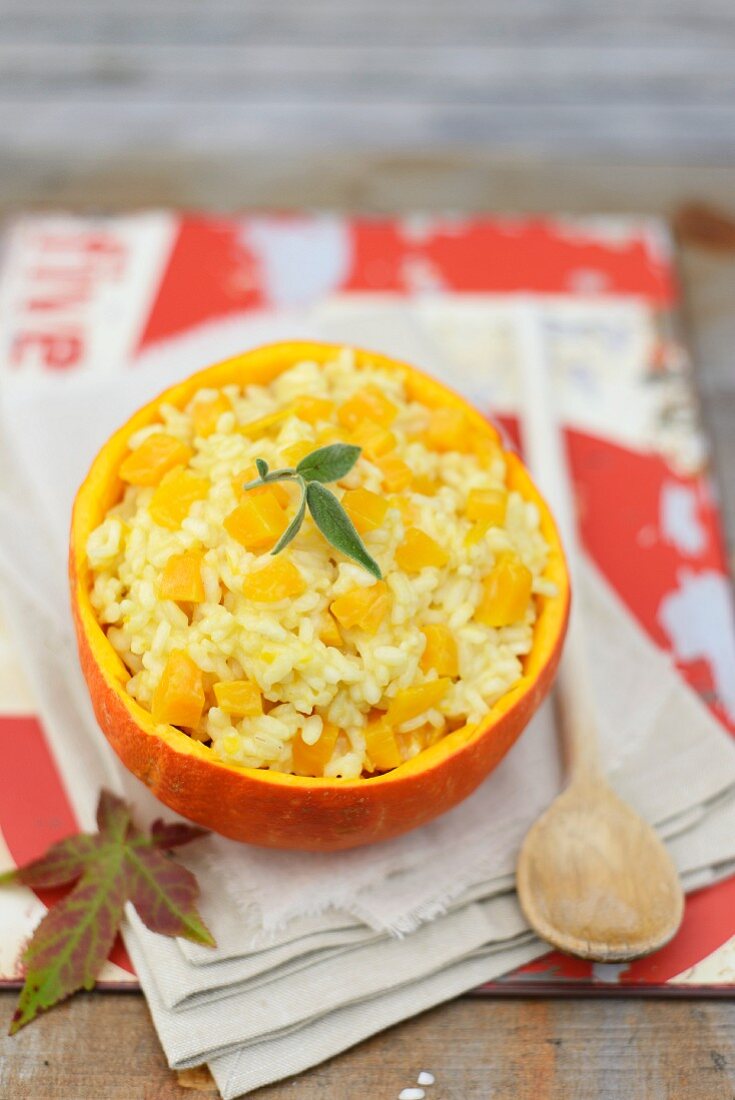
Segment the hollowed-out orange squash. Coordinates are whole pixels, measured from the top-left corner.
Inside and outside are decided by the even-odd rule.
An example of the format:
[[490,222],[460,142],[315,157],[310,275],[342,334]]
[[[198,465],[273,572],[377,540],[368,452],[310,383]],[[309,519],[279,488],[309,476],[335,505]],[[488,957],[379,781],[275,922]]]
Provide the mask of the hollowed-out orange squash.
[[[124,764],[166,805],[190,819],[236,840],[272,847],[327,851],[382,841],[420,826],[456,805],[479,785],[513,744],[549,690],[560,655],[568,615],[570,592],[565,562],[553,519],[517,455],[507,452],[508,484],[540,507],[542,532],[550,548],[545,577],[556,585],[556,596],[539,598],[533,648],[525,660],[523,678],[495,704],[480,724],[450,733],[412,759],[385,774],[352,780],[313,778],[230,765],[216,758],[211,749],[170,725],[160,724],[126,692],[127,672],[96,619],[90,600],[90,572],[85,551],[87,538],[124,491],[118,468],[128,452],[127,440],[134,432],[155,422],[161,401],[183,408],[200,388],[218,388],[229,383],[267,383],[302,359],[324,363],[335,355],[334,346],[310,343],[283,343],[254,350],[207,368],[175,386],[136,413],[101,449],[78,493],[73,510],[70,553],[71,596],[81,663],[99,724]],[[436,409],[464,413],[463,447],[476,443],[476,450],[499,445],[498,431],[454,393],[410,366],[374,353],[357,350],[356,366],[368,363],[403,374],[408,396]]]

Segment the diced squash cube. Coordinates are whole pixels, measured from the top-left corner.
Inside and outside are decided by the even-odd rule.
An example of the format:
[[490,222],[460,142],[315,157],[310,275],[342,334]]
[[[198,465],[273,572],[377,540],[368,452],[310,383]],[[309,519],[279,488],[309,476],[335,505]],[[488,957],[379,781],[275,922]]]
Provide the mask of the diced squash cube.
[[152,715],[155,722],[186,727],[195,727],[200,722],[205,703],[205,694],[201,670],[184,651],[173,651],[169,656],[160,681],[154,693],[152,703]]
[[359,422],[351,433],[351,442],[355,445],[360,447],[366,458],[373,462],[392,451],[396,445],[395,435],[388,429],[374,421],[365,419]]
[[217,682],[213,686],[217,706],[227,714],[240,717],[247,716],[256,716],[263,713],[262,696],[257,685],[247,680]]
[[464,542],[467,547],[475,545],[483,540],[493,525],[484,520],[477,520],[464,537]]
[[206,438],[215,432],[220,417],[225,413],[231,411],[232,407],[230,402],[224,394],[220,394],[213,399],[206,401],[197,401],[191,408],[191,416],[193,421],[195,435]]
[[333,754],[339,733],[339,728],[332,723],[324,722],[319,740],[314,745],[306,745],[299,731],[293,739],[292,746],[293,769],[296,773],[304,776],[319,777],[323,776],[325,767],[329,762]]
[[406,731],[399,731],[395,735],[403,759],[409,759],[418,753],[435,744],[447,733],[447,725],[435,726],[427,723],[422,726]]
[[178,530],[194,502],[205,499],[209,493],[210,481],[206,478],[198,476],[181,466],[168,472],[155,489],[149,505],[149,512],[155,523],[171,530]]
[[492,440],[479,436],[473,440],[473,451],[480,465],[484,469],[490,469],[499,458],[502,458],[502,447],[499,441]]
[[377,386],[370,384],[359,390],[340,407],[338,414],[339,421],[350,430],[354,429],[361,420],[368,419],[372,420],[385,427],[389,427],[395,419],[398,413],[398,409],[381,391]]
[[421,629],[426,639],[426,646],[421,658],[421,667],[424,671],[435,670],[440,677],[455,677],[459,675],[459,666],[457,645],[454,636],[447,626],[440,624],[430,624]]
[[288,446],[281,451],[281,458],[289,467],[296,467],[300,461],[317,448],[317,444],[312,441],[302,440]]
[[343,639],[338,625],[332,614],[327,611],[323,617],[322,625],[319,634],[319,638],[326,646],[339,647],[342,645]]
[[397,693],[390,703],[386,715],[386,720],[390,725],[398,726],[417,717],[438,705],[451,686],[451,679],[445,677],[412,686]]
[[429,475],[423,474],[414,476],[413,483],[413,489],[415,492],[425,496],[434,496],[438,487],[438,482]]
[[288,525],[288,516],[268,486],[269,491],[255,494],[246,493],[242,502],[224,519],[224,527],[229,534],[246,549],[253,551],[272,547],[283,533]]
[[[279,482],[272,482],[266,485],[260,486],[247,490],[247,495],[257,495],[270,492],[284,509],[290,505],[290,497],[286,486]],[[235,495],[239,497],[245,494],[244,484],[256,480],[259,476],[257,469],[254,464],[232,478],[232,484]]]
[[246,576],[243,587],[243,595],[256,602],[274,602],[299,596],[306,590],[306,584],[302,575],[298,569],[290,560],[279,555],[271,563]]
[[465,414],[459,409],[448,407],[432,410],[429,425],[424,435],[426,445],[431,449],[442,452],[451,451],[467,452],[472,449],[473,433],[469,431]]
[[349,490],[344,493],[341,502],[343,507],[349,516],[358,532],[362,534],[369,532],[378,528],[383,522],[389,507],[389,502],[377,494],[365,489],[359,488],[354,490]]
[[120,466],[119,475],[122,480],[132,485],[145,486],[156,486],[166,473],[179,465],[186,465],[193,454],[191,449],[177,438],[162,432],[155,432],[146,438],[140,446],[128,454]]
[[205,592],[201,574],[202,554],[195,551],[187,551],[182,553],[171,555],[167,561],[160,578],[158,589],[158,598],[185,602],[202,603],[205,598]]
[[385,715],[368,722],[365,730],[366,752],[375,771],[387,771],[400,765],[403,761],[395,735]]
[[400,568],[409,573],[416,573],[427,567],[443,567],[448,562],[448,555],[440,545],[420,528],[411,527],[406,530],[403,542],[396,548],[395,559]]
[[469,492],[466,507],[466,514],[469,520],[486,522],[490,526],[502,526],[505,521],[507,502],[507,492],[503,489],[474,489]]
[[375,463],[381,471],[383,487],[390,493],[399,493],[411,485],[413,478],[412,469],[401,459],[397,455],[389,453],[378,458]]
[[267,433],[270,429],[294,414],[295,410],[295,405],[289,405],[255,420],[243,424],[238,427],[238,432],[250,439],[256,439]]
[[330,425],[319,430],[316,436],[316,446],[324,446],[336,443],[348,443],[352,442],[349,432],[345,429],[335,425]]
[[321,421],[331,420],[335,412],[335,403],[329,399],[310,396],[300,396],[295,403],[295,412],[299,419],[303,420],[313,425]]
[[468,518],[474,520],[473,526],[465,537],[465,544],[470,547],[481,541],[492,527],[502,526],[505,521],[507,502],[507,491],[500,489],[489,489],[487,490],[473,490],[469,493],[466,511]]
[[475,616],[478,621],[488,626],[499,627],[511,625],[524,617],[531,597],[532,575],[516,554],[510,553],[500,557],[489,574],[483,579],[483,594]]
[[330,610],[343,628],[348,629],[358,626],[369,634],[375,634],[390,608],[391,596],[385,581],[379,581],[369,587],[357,587],[350,590],[332,602]]
[[192,727],[187,729],[188,736],[194,741],[205,743],[210,740],[210,735],[206,729],[196,728]]

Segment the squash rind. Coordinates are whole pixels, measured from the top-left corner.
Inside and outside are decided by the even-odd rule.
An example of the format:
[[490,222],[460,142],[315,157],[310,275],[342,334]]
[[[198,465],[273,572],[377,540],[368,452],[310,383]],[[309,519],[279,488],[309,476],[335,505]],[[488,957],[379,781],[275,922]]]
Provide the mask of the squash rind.
[[[117,474],[130,434],[153,422],[161,400],[183,407],[198,389],[248,381],[265,384],[301,359],[325,363],[338,351],[333,345],[298,342],[269,345],[213,365],[173,387],[137,412],[101,449],[77,495],[72,515],[69,566],[72,605],[81,665],[99,725],[125,766],[147,785],[160,801],[184,816],[231,839],[268,847],[322,851],[344,849],[389,839],[429,822],[468,796],[496,766],[521,733],[551,687],[561,652],[570,606],[569,578],[558,534],[549,510],[516,454],[506,451],[509,486],[539,506],[542,532],[551,550],[544,576],[557,586],[557,596],[543,598],[523,678],[493,706],[481,723],[454,731],[394,770],[366,779],[310,778],[231,765],[217,759],[209,748],[172,726],[154,724],[152,716],[127,693],[124,668],[95,617],[89,597],[89,571],[85,550],[87,537],[119,497],[122,485]],[[435,408],[462,410],[478,441],[501,442],[496,429],[458,395],[412,367],[376,353],[355,350],[356,362],[402,372],[409,395]]]

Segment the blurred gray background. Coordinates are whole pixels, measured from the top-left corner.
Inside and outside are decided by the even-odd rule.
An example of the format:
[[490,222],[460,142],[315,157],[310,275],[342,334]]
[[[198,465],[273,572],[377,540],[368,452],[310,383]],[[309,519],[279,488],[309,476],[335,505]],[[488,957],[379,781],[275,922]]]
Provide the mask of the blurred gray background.
[[72,0],[3,0],[3,44],[0,67],[3,143],[21,153],[69,141],[82,153],[169,149],[195,144],[203,152],[299,144],[410,147],[483,143],[511,153],[578,154],[646,160],[664,157],[732,162],[735,115],[735,5],[729,0],[367,0]]
[[[133,161],[148,177],[163,158],[200,167],[251,162],[256,180],[240,179],[246,198],[260,187],[261,157],[267,152],[271,167],[305,153],[307,163],[326,151],[361,157],[369,150],[389,154],[471,153],[513,163],[543,160],[623,165],[678,164],[735,165],[735,2],[727,0],[279,0],[0,0],[0,140],[3,193],[42,197],[73,179],[105,178],[124,160],[129,178]],[[207,176],[212,198],[229,199],[227,182]]]

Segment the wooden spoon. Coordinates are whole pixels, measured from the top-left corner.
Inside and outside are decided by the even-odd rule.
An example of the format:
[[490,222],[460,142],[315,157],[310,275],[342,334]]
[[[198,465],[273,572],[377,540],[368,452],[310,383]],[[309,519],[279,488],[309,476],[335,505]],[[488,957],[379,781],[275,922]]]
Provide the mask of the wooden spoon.
[[[677,931],[683,915],[683,893],[673,861],[653,829],[609,787],[600,768],[594,706],[590,693],[583,623],[576,605],[572,613],[556,686],[561,731],[569,778],[568,785],[525,836],[517,864],[517,892],[524,914],[538,935],[563,952],[603,962],[625,961],[648,954],[667,943]],[[526,458],[558,521],[573,577],[579,559],[568,472],[553,409],[553,397],[539,313],[531,304],[519,305],[523,395],[523,428]]]

